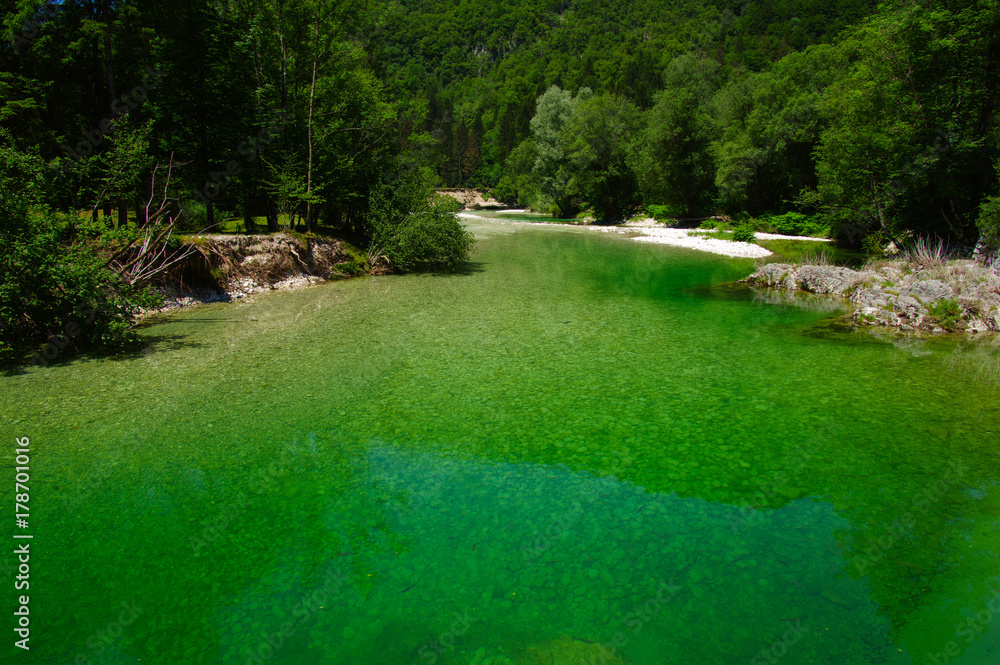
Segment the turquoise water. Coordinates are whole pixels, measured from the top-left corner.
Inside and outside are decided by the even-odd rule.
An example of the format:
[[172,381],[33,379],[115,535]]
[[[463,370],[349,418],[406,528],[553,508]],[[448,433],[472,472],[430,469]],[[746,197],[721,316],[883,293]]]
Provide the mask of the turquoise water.
[[[619,663],[996,663],[1000,639],[1000,466],[997,349],[949,340],[891,340],[851,331],[830,310],[765,300],[744,289],[720,286],[750,272],[751,264],[574,229],[473,223],[480,240],[472,264],[463,274],[362,278],[169,316],[144,330],[147,350],[132,358],[69,362],[0,378],[7,478],[13,478],[13,437],[31,437],[31,652],[4,645],[5,662],[56,663],[520,664]],[[7,617],[16,608],[14,555],[0,557]]]

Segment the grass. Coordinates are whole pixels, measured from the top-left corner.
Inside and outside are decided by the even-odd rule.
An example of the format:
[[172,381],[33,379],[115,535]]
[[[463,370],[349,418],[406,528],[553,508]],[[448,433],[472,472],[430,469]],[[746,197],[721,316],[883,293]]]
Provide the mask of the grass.
[[932,316],[936,317],[940,326],[945,329],[950,331],[954,331],[957,325],[962,319],[962,309],[957,300],[951,299],[944,299],[933,304],[929,307],[929,311]]
[[832,255],[825,250],[827,249],[822,249],[818,252],[812,251],[802,256],[799,262],[803,265],[808,265],[831,266],[835,265]]
[[733,233],[730,231],[721,230],[715,229],[717,230],[693,230],[688,233],[689,236],[695,236],[725,240],[732,240]]
[[932,241],[919,237],[914,244],[905,248],[900,252],[899,257],[902,261],[913,264],[918,264],[926,268],[939,267],[954,257],[952,252],[945,248],[943,240],[938,240],[936,244]]

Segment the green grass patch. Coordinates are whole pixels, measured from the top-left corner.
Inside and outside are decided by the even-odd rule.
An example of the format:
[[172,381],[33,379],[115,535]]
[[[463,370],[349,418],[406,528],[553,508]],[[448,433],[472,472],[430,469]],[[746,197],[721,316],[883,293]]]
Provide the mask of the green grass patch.
[[929,307],[929,311],[939,325],[947,330],[951,331],[955,330],[962,319],[962,309],[957,300],[953,299],[944,299],[934,303]]

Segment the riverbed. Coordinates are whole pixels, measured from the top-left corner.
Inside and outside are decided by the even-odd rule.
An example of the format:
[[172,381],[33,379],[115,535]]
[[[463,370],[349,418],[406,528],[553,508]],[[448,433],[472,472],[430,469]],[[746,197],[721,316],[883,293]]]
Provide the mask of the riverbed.
[[[366,277],[157,317],[143,331],[145,351],[129,358],[69,361],[0,378],[9,478],[13,477],[15,437],[31,437],[31,525],[31,540],[31,653],[4,644],[4,656],[32,663],[260,663],[372,665],[530,663],[539,646],[561,639],[610,647],[622,661],[636,665],[743,663],[995,663],[1000,643],[1000,448],[1000,395],[989,352],[948,340],[885,340],[851,330],[834,310],[762,301],[750,290],[727,285],[752,271],[751,262],[570,228],[469,221],[479,240],[471,265],[458,274]],[[9,626],[13,626],[15,558],[0,558]]]

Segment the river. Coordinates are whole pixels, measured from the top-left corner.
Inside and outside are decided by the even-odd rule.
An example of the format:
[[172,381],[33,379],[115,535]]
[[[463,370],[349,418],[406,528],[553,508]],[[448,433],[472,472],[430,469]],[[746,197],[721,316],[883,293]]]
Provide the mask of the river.
[[365,277],[165,316],[143,330],[146,351],[129,358],[71,361],[0,378],[0,394],[12,480],[15,436],[31,438],[31,652],[13,647],[16,558],[6,553],[0,561],[8,626],[5,663],[258,663],[379,665],[541,663],[538,648],[562,637],[578,645],[606,645],[633,665],[724,663],[996,663],[1000,647],[1000,446],[1000,403],[994,352],[951,340],[884,339],[844,327],[834,310],[764,302],[747,290],[723,285],[751,272],[750,263],[575,229],[469,221],[479,240],[472,265],[460,274]]

